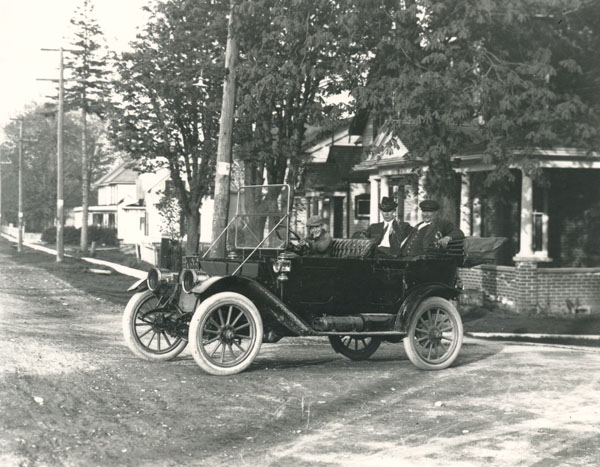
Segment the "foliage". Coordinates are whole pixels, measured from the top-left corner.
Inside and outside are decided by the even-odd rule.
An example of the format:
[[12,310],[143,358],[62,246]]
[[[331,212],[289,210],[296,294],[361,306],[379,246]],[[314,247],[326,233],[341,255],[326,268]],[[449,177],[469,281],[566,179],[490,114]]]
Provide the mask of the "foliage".
[[[96,241],[99,245],[112,246],[118,246],[119,242],[117,236],[117,230],[113,228],[101,227],[93,225],[89,225],[88,230],[90,241]],[[65,226],[63,230],[64,244],[71,245],[79,244],[80,241],[81,229],[70,226]],[[42,242],[51,244],[56,242],[56,227],[52,226],[43,230],[41,238]]]
[[[79,242],[80,230],[72,226],[65,226],[63,230],[63,239],[65,244],[70,245],[76,244]],[[42,232],[41,239],[43,243],[52,244],[56,243],[56,226],[45,228]]]
[[73,32],[69,51],[66,55],[65,66],[69,76],[65,86],[65,101],[68,108],[82,109],[87,114],[92,113],[100,116],[105,113],[105,108],[108,103],[109,86],[108,77],[109,73],[108,64],[108,54],[102,31],[95,18],[92,0],[81,0],[71,21]]
[[[360,55],[364,60],[355,67],[356,73],[365,77],[363,85],[352,90],[358,107],[368,109],[378,116],[382,127],[402,139],[414,156],[422,158],[429,167],[429,187],[436,191],[452,190],[450,156],[482,150],[497,166],[486,182],[491,184],[511,177],[507,167],[516,159],[533,147],[571,146],[591,148],[598,143],[598,116],[597,99],[591,99],[590,90],[598,86],[597,73],[599,62],[597,55],[600,5],[594,2],[553,0],[509,0],[502,2],[470,0],[425,0],[401,2],[382,1],[374,8],[367,2],[356,2],[358,10],[341,21],[351,25],[357,13],[363,20],[363,27],[369,34]],[[530,165],[528,169],[536,176],[536,166]]]
[[199,212],[203,197],[211,193],[217,143],[222,89],[224,48],[226,37],[226,15],[229,3],[223,1],[201,0],[171,0],[156,4],[149,8],[150,16],[149,22],[132,45],[132,51],[123,54],[118,60],[117,67],[119,77],[113,85],[121,100],[113,114],[112,137],[118,147],[130,153],[142,170],[151,171],[162,165],[168,167],[186,220],[188,240],[188,252],[194,252],[199,238],[198,226]]
[[160,197],[156,206],[159,212],[161,219],[161,232],[172,240],[178,240],[181,236],[181,209],[176,194],[168,182],[166,188],[164,191],[158,193]]
[[[23,157],[23,207],[26,232],[40,232],[46,227],[53,224],[56,213],[56,154],[57,140],[55,112],[44,106],[34,106],[26,109],[22,115],[24,132]],[[65,115],[63,144],[64,158],[64,179],[63,196],[66,209],[81,205],[81,165],[78,135],[80,130],[79,121],[71,112]],[[4,131],[8,139],[4,157],[10,160],[12,164],[3,166],[3,212],[7,221],[16,224],[17,218],[19,123],[14,121],[5,126]],[[90,147],[95,155],[91,160],[91,176],[98,177],[104,174],[112,160],[112,155],[108,148],[101,144],[105,126],[98,119],[92,118],[89,125]]]
[[240,57],[236,136],[236,156],[245,162],[247,184],[261,184],[265,179],[270,183],[289,183],[296,186],[299,167],[305,162],[303,147],[307,125],[331,126],[342,114],[343,105],[326,105],[324,98],[341,90],[335,78],[344,72],[349,48],[345,29],[336,21],[351,2],[335,2],[328,0],[308,2],[278,0],[242,1],[237,12],[238,22],[236,30],[240,45]]

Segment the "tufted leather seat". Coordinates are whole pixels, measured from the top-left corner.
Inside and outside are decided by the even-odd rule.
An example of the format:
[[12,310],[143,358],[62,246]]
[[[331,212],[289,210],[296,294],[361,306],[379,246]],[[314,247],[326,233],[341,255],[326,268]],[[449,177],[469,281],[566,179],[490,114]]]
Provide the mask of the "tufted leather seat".
[[346,239],[334,238],[331,245],[330,253],[330,257],[343,258],[358,258],[360,259],[368,257],[372,255],[377,244],[372,239]]

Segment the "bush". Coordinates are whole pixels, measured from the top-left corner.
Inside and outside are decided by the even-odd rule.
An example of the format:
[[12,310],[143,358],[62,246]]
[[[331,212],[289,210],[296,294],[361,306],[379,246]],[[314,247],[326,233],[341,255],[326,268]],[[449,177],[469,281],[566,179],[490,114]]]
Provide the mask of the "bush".
[[[80,230],[72,226],[65,226],[63,230],[63,240],[65,244],[78,244],[80,240]],[[56,227],[52,226],[45,229],[42,233],[41,240],[45,243],[56,243]]]
[[90,225],[88,228],[88,240],[90,243],[94,241],[99,245],[114,246],[118,246],[119,244],[117,236],[117,230],[114,228],[97,227],[99,226]]
[[[118,246],[117,230],[113,228],[107,228],[90,225],[92,226],[88,226],[88,241],[90,245],[93,240],[99,245],[114,246]],[[70,245],[79,245],[80,242],[81,230],[72,226],[64,226],[63,235],[64,243]],[[45,229],[42,233],[41,238],[42,242],[51,244],[56,242],[56,227],[53,226]]]

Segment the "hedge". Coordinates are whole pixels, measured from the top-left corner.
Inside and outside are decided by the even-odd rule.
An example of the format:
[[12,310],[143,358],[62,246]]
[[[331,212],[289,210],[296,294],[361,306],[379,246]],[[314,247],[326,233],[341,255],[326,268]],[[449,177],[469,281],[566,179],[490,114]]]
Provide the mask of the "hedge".
[[[98,227],[91,224],[88,228],[88,242],[96,241],[95,242],[100,245],[111,246],[118,246],[117,230],[113,228]],[[70,226],[65,226],[63,230],[63,235],[64,243],[78,245],[80,242],[81,229]],[[41,237],[42,242],[47,243],[56,243],[56,227],[52,226],[44,230]]]

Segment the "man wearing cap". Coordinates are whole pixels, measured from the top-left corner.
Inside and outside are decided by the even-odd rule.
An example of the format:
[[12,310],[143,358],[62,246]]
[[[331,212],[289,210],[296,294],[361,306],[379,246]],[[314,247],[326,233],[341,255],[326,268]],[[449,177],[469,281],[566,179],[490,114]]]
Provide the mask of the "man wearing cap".
[[308,246],[308,254],[320,256],[324,256],[328,255],[332,242],[332,237],[324,228],[323,224],[324,224],[323,220],[320,216],[314,215],[307,220],[308,235],[300,244],[304,244]]
[[402,242],[409,236],[413,229],[408,223],[396,219],[395,212],[397,204],[391,197],[383,197],[379,205],[380,212],[383,218],[383,222],[371,224],[362,236],[365,238],[370,238],[377,242],[377,248],[375,254],[376,257],[385,258],[396,257],[400,254]]
[[419,204],[422,214],[423,221],[416,225],[414,231],[406,240],[402,248],[402,256],[416,256],[424,254],[427,249],[438,244],[441,248],[446,248],[449,241],[464,238],[464,233],[449,221],[438,217],[440,205],[436,200],[424,200]]

